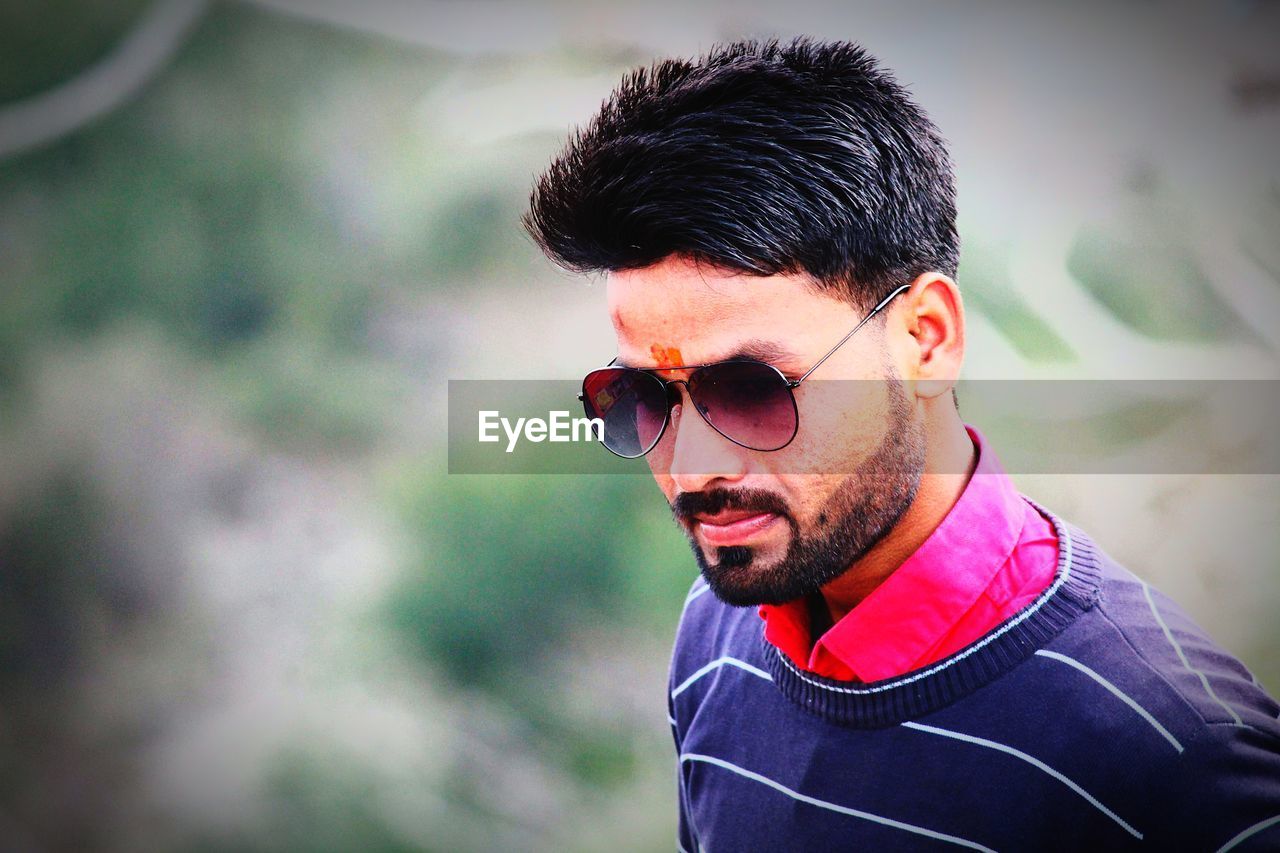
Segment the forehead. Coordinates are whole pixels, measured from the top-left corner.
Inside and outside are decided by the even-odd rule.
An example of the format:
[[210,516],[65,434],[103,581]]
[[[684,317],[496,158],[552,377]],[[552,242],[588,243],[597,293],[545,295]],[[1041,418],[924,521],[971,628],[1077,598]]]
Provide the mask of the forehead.
[[745,343],[773,345],[802,357],[824,342],[829,347],[832,342],[830,330],[848,327],[857,319],[852,305],[817,290],[802,277],[787,275],[764,277],[729,272],[673,256],[647,268],[610,273],[607,287],[610,316],[618,339],[620,361],[635,366],[652,366],[654,347],[659,351],[678,350],[683,364],[696,364],[717,360],[740,351]]

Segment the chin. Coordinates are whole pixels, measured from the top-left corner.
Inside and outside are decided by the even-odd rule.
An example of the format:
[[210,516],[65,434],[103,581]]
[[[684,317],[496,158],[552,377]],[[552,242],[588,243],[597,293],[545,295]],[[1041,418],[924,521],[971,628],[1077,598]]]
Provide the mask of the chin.
[[715,563],[699,558],[701,572],[713,594],[725,604],[742,607],[785,603],[812,591],[798,579],[781,570],[777,562],[769,562],[753,549],[745,546],[717,547]]

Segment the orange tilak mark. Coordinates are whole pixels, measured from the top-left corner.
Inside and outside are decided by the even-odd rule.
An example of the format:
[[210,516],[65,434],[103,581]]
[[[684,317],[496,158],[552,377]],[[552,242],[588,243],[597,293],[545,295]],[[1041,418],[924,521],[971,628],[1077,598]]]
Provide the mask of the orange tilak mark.
[[682,363],[682,357],[678,348],[672,347],[664,347],[658,344],[652,344],[650,349],[651,355],[655,361],[658,368],[674,368],[679,367]]

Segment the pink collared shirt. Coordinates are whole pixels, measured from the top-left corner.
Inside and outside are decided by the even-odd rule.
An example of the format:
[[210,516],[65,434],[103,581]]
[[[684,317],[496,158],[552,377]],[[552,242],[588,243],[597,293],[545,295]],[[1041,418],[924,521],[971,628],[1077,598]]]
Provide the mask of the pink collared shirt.
[[803,598],[780,605],[764,605],[759,608],[766,639],[786,654],[799,667],[829,678],[870,682],[901,675],[948,656],[983,636],[1038,596],[1052,581],[1056,570],[1058,543],[1052,524],[1022,498],[975,427],[966,427],[979,455],[975,470],[959,499],[926,541],[876,589],[812,644],[807,604]]

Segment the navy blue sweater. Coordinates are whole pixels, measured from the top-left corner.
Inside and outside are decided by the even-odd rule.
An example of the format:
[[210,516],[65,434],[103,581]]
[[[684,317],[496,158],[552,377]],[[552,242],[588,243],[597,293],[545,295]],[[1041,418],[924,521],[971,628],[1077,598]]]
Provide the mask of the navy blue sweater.
[[1212,642],[1174,603],[1120,566],[1074,527],[1046,512],[1059,534],[1059,561],[1054,581],[1037,600],[965,649],[920,671],[874,683],[839,682],[802,672],[765,639],[756,609],[725,606],[699,580],[690,592],[679,627],[670,671],[669,708],[679,762],[680,847],[685,851],[896,850],[963,848],[982,850],[1280,850],[1280,708],[1241,663]]

